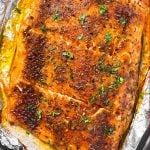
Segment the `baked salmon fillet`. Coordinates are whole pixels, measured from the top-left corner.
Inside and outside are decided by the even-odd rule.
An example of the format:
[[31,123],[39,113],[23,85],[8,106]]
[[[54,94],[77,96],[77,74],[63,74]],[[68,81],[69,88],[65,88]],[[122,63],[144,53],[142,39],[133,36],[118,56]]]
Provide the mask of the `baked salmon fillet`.
[[[2,115],[2,119],[12,124],[20,126],[57,150],[117,150],[124,134],[127,130],[129,126],[134,112],[134,108],[136,101],[138,86],[139,74],[139,70],[141,59],[143,36],[147,14],[148,6],[148,1],[128,0],[34,0],[33,2],[29,0],[30,2],[22,8],[21,5],[17,5],[14,13],[23,18],[19,25],[15,26],[14,38],[15,40],[11,43],[15,48],[11,66],[9,73],[9,79],[4,86],[4,90],[6,98]],[[4,38],[1,48],[4,50],[7,43]],[[26,0],[22,0],[18,3],[22,3]]]

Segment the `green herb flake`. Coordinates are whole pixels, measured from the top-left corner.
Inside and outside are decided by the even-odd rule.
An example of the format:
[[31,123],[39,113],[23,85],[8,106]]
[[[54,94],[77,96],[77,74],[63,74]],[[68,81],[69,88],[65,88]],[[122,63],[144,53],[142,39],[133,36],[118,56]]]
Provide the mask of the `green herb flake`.
[[49,51],[53,51],[58,49],[58,47],[53,47],[49,48]]
[[79,18],[80,25],[81,23],[83,25],[84,24],[86,19],[88,16],[87,14],[82,14]]
[[143,91],[139,93],[139,98],[142,99],[144,98],[144,92]]
[[84,35],[82,34],[78,36],[77,39],[78,40],[82,40]]
[[104,126],[103,131],[103,136],[106,137],[112,135],[112,134],[115,130],[115,128],[111,127]]
[[103,101],[103,104],[106,106],[110,105],[109,104],[109,100],[107,99]]
[[112,34],[109,32],[107,32],[104,38],[105,43],[111,42],[112,40]]
[[115,80],[114,82],[111,83],[109,87],[109,89],[118,88],[118,82],[117,84]]
[[125,18],[123,17],[122,16],[119,20],[120,24],[125,25],[127,22]]
[[118,77],[117,80],[121,85],[124,81],[124,78],[122,77]]
[[43,97],[42,100],[46,102],[47,102],[47,98],[45,97]]
[[46,84],[46,82],[44,78],[42,78],[38,80],[40,81],[40,82],[44,84]]
[[119,60],[116,65],[117,66],[109,67],[107,68],[107,72],[111,74],[116,74],[118,71],[119,67],[121,67],[121,62]]
[[122,64],[121,61],[118,61],[116,67],[121,67]]
[[108,68],[107,71],[112,74],[113,74],[117,73],[118,69],[117,67],[111,67],[113,68]]
[[104,70],[105,69],[104,60],[104,59],[100,60],[99,59],[98,65],[100,69]]
[[106,86],[102,85],[99,90],[99,95],[102,96],[103,95],[105,90],[105,87]]
[[60,115],[61,113],[62,112],[57,112],[51,111],[53,112],[49,112],[48,115],[51,116],[55,117]]
[[45,25],[43,25],[41,29],[41,30],[44,34],[47,30]]
[[102,15],[106,14],[108,11],[108,7],[107,9],[106,5],[102,5],[100,8],[99,14],[100,13]]
[[28,131],[26,131],[26,134],[29,135],[31,133]]
[[21,9],[16,7],[15,10],[18,14],[21,14]]
[[42,117],[42,110],[38,110],[37,113],[37,121],[40,121]]
[[143,99],[145,95],[149,94],[148,95],[150,94],[150,92],[148,91],[141,91],[141,93],[140,91],[138,95],[140,99]]
[[80,121],[81,122],[83,122],[87,124],[91,123],[92,120],[88,118],[85,116],[81,116]]
[[104,59],[100,59],[102,60],[99,60],[98,64],[100,65],[104,63]]
[[62,53],[62,57],[63,56],[68,59],[73,59],[74,57],[75,56],[71,53],[67,51],[65,51]]
[[116,38],[120,39],[122,37],[119,35],[117,35]]
[[58,21],[59,19],[59,10],[57,6],[54,11],[53,21],[54,19],[54,21]]
[[128,38],[124,37],[126,38],[123,38],[124,41],[128,41]]
[[96,96],[92,96],[90,100],[90,103],[93,103],[97,101],[97,97]]
[[118,86],[124,82],[124,78],[120,76],[118,76],[116,80],[117,81],[112,82],[110,86],[109,87],[110,89],[117,88],[118,88]]
[[27,109],[32,110],[33,110],[37,107],[33,105],[29,105],[28,104]]

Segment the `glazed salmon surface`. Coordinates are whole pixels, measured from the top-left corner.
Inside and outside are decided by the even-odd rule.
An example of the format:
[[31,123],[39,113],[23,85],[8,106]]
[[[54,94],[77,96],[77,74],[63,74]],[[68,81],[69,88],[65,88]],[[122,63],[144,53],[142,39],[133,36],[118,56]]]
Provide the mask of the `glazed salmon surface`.
[[16,36],[17,40],[16,47],[16,51],[11,69],[10,76],[9,87],[7,87],[7,93],[8,101],[5,110],[5,116],[7,121],[22,127],[43,141],[51,145],[56,149],[61,150],[117,150],[123,135],[129,126],[133,114],[133,110],[136,99],[136,94],[138,85],[139,69],[142,46],[142,37],[145,21],[145,0],[139,2],[135,0],[128,1],[126,0],[35,0],[32,7],[32,11],[21,23],[19,32]]

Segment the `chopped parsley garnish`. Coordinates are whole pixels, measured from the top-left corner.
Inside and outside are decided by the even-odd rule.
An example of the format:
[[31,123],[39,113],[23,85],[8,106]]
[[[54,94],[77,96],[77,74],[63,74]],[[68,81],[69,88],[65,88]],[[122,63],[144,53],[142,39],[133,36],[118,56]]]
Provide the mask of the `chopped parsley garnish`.
[[54,21],[58,21],[59,17],[59,10],[57,6],[54,11],[55,15],[54,13],[53,19]]
[[15,10],[18,14],[21,14],[21,9],[16,7]]
[[42,100],[46,102],[47,102],[47,98],[45,97],[43,97]]
[[102,60],[99,60],[98,64],[100,65],[104,63],[104,59],[100,59]]
[[144,97],[144,92],[143,91],[138,94],[138,95],[140,99],[143,99]]
[[63,56],[68,59],[73,59],[74,57],[75,56],[71,53],[67,51],[65,51],[62,53],[62,57]]
[[49,112],[48,115],[55,117],[55,116],[59,116],[61,113],[62,112],[57,112],[51,111],[53,112]]
[[119,39],[122,37],[119,35],[115,36]]
[[97,101],[97,97],[96,96],[92,96],[90,100],[90,103],[93,103]]
[[107,32],[104,38],[105,43],[113,41],[112,40],[112,34],[109,32]]
[[107,71],[112,74],[118,73],[117,72],[119,68],[117,67],[113,67],[111,68],[107,68]]
[[112,74],[116,74],[118,71],[119,67],[121,67],[121,63],[119,60],[115,66],[107,65],[104,64],[104,59],[102,59],[98,61],[98,67],[97,65],[98,70],[106,72]]
[[124,41],[128,41],[128,38],[124,37],[126,38],[123,38]]
[[41,29],[44,34],[47,30],[45,25],[43,25]]
[[83,38],[83,34],[82,34],[78,36],[77,39],[78,40],[82,40]]
[[100,8],[99,14],[100,13],[102,15],[103,15],[108,12],[108,8],[104,5],[103,4]]
[[109,104],[109,100],[107,99],[103,101],[103,104],[106,106],[110,105]]
[[114,132],[115,128],[111,127],[104,126],[103,131],[103,136],[105,137],[109,136]]
[[29,105],[28,104],[27,109],[32,110],[36,108],[37,107],[33,105]]
[[143,99],[146,94],[150,94],[150,92],[148,91],[140,91],[142,92],[138,93],[139,98],[142,99]]
[[107,69],[107,73],[108,72],[111,74],[116,74],[118,71],[119,67],[121,67],[121,62],[119,60],[116,65],[117,66],[109,67],[108,65]]
[[124,78],[122,77],[118,77],[117,80],[118,83],[122,84],[124,82]]
[[121,65],[122,65],[120,61],[118,61],[116,67],[121,67]]
[[105,89],[104,85],[102,85],[99,90],[99,94],[101,97],[104,93]]
[[58,49],[58,47],[53,47],[49,48],[49,51],[53,51]]
[[100,60],[99,59],[98,65],[101,70],[104,70],[105,69],[104,60],[104,59]]
[[26,134],[29,135],[31,133],[28,131],[26,131]]
[[46,84],[46,82],[44,78],[42,78],[38,80],[40,81],[40,82],[44,84]]
[[42,117],[42,110],[38,110],[37,113],[37,121],[40,121]]
[[123,25],[125,25],[127,22],[125,18],[123,17],[122,16],[119,20],[119,22]]
[[82,14],[79,18],[80,25],[81,23],[83,25],[84,24],[86,19],[88,15],[86,14]]
[[91,123],[92,120],[88,118],[85,116],[81,116],[80,121],[81,122],[83,122],[87,124]]
[[110,89],[117,88],[118,88],[118,86],[124,82],[124,78],[120,76],[118,76],[116,80],[117,81],[115,81],[112,83],[111,84],[109,87]]

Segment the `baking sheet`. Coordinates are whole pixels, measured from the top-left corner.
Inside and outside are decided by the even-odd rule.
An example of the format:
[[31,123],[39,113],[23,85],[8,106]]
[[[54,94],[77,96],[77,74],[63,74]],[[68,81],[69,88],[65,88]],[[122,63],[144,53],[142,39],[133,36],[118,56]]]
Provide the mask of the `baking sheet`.
[[[142,91],[140,95],[141,96],[138,103],[140,103],[140,105],[134,115],[133,121],[132,122],[128,133],[126,137],[123,145],[121,149],[124,150],[136,150],[137,146],[138,145],[143,134],[148,126],[150,122],[150,81],[150,70],[149,73],[148,72],[147,77]],[[0,0],[0,33],[2,33],[3,26],[4,26],[7,20],[8,20],[12,10],[15,5],[17,1],[18,0]],[[0,126],[0,141],[2,144],[7,146],[12,149],[17,149],[11,146],[15,146],[14,145],[19,147],[22,146],[20,142],[15,138],[14,138],[10,135],[8,135],[4,129]],[[39,149],[34,147],[36,145],[32,144],[32,146],[27,148],[33,150],[33,146],[35,150],[41,150],[40,146]],[[23,143],[24,145],[29,144],[27,143]],[[11,143],[7,141],[11,141],[13,143]],[[33,138],[34,137],[30,138],[33,139]],[[19,137],[18,135],[17,137]]]

